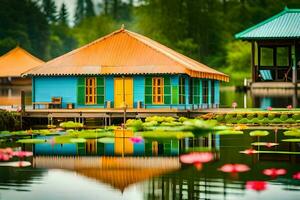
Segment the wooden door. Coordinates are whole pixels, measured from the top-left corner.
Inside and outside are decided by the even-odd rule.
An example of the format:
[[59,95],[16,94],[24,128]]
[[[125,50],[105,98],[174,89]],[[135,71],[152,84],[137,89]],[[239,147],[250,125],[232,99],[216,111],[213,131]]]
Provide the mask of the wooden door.
[[114,81],[114,107],[117,108],[123,108],[124,106],[124,94],[125,96],[125,103],[128,109],[133,107],[133,79],[131,78],[115,78]]

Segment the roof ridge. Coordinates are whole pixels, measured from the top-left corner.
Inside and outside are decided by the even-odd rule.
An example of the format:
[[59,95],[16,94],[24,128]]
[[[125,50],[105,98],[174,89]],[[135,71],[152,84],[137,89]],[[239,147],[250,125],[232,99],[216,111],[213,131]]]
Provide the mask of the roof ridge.
[[1,56],[0,57],[0,61],[4,58],[15,52],[19,50],[20,51],[21,51],[32,58],[40,62],[41,62],[45,63],[46,62],[33,55],[26,50],[17,45],[17,46],[12,49]]
[[[245,30],[234,35],[235,38],[237,39],[241,39],[240,37],[246,33],[248,33],[253,30],[258,28],[264,25],[281,16],[282,16],[292,10],[293,9],[290,9],[286,7],[285,9],[284,7],[284,10],[278,13],[277,14],[270,17],[257,24],[256,24]],[[300,12],[300,9],[299,10]]]
[[[190,70],[194,70],[197,71],[197,67],[193,65],[196,64],[196,63],[201,65],[206,69],[214,70],[216,73],[223,74],[223,73],[216,70],[207,66],[204,64],[190,58],[189,58],[186,56],[177,52],[172,49],[149,38],[144,36],[137,33],[126,30],[125,32],[128,34],[133,34],[130,36],[132,36],[140,42],[144,44],[158,52],[162,53],[169,58],[176,62],[180,64],[182,64],[189,68]],[[145,41],[141,41],[138,37],[141,37],[146,40],[150,40],[148,42],[154,43],[154,45],[152,47],[151,44],[146,44]],[[161,49],[156,47],[155,45],[157,45],[161,47],[165,48],[170,52],[167,52]],[[179,57],[178,59],[178,56],[182,56],[185,60],[183,63]],[[135,36],[139,36],[137,37]],[[170,54],[172,55],[169,55]],[[187,65],[189,66],[186,66]]]

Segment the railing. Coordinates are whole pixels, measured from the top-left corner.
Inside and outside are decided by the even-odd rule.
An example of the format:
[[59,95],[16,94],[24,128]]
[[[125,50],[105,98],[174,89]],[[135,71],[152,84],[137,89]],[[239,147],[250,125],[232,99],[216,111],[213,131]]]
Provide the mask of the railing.
[[144,108],[161,108],[174,109],[191,110],[205,109],[212,108],[219,108],[219,104],[146,104],[145,103]]
[[[292,82],[292,76],[293,70],[292,72],[292,67],[286,66],[271,66],[273,67],[266,66],[262,66],[258,67],[256,64],[255,69],[255,78],[254,76],[255,82],[265,81],[269,81],[286,82]],[[271,74],[272,78],[272,80],[264,80],[260,73],[260,70],[269,70]],[[298,75],[298,81],[300,77]],[[298,70],[300,73],[299,69]]]

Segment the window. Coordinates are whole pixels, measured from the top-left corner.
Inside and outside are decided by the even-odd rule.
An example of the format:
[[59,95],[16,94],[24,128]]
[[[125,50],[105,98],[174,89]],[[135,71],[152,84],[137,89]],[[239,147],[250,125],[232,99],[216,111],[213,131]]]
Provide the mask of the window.
[[185,77],[180,77],[179,80],[179,104],[185,104],[185,96],[186,98],[185,93],[185,81],[186,81]]
[[85,81],[85,103],[88,104],[96,104],[96,78],[94,77],[90,78],[86,78]]
[[163,104],[164,100],[163,101],[164,93],[164,85],[163,80],[164,82],[163,78],[154,78],[152,79],[153,93],[153,104]]
[[202,90],[203,94],[202,92],[203,99],[203,103],[206,104],[208,103],[208,88],[209,90],[208,85],[208,80],[202,80]]
[[277,47],[276,50],[277,55],[276,58],[276,65],[279,66],[289,66],[289,48],[287,47]]
[[211,103],[214,104],[215,102],[215,81],[213,80],[211,80]]
[[261,47],[260,50],[261,55],[260,56],[260,66],[274,66],[273,53],[274,49],[271,47]]
[[199,79],[193,78],[192,86],[193,90],[192,88],[193,93],[192,91],[193,95],[193,104],[200,104],[200,91],[199,89],[200,83]]

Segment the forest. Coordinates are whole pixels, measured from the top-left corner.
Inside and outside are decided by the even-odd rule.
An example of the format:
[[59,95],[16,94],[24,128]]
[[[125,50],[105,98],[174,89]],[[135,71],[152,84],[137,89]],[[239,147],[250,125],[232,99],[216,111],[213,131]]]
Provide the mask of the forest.
[[250,48],[249,43],[233,39],[235,34],[265,19],[282,11],[286,5],[289,8],[300,8],[300,0],[104,0],[100,1],[86,0],[76,0],[74,16],[70,15],[69,8],[64,4],[58,6],[54,0],[0,0],[0,56],[18,45],[24,48],[36,56],[46,61],[61,55],[120,28],[123,23],[127,29],[147,36],[181,53],[230,75],[232,85],[242,84],[242,79],[250,76]]

